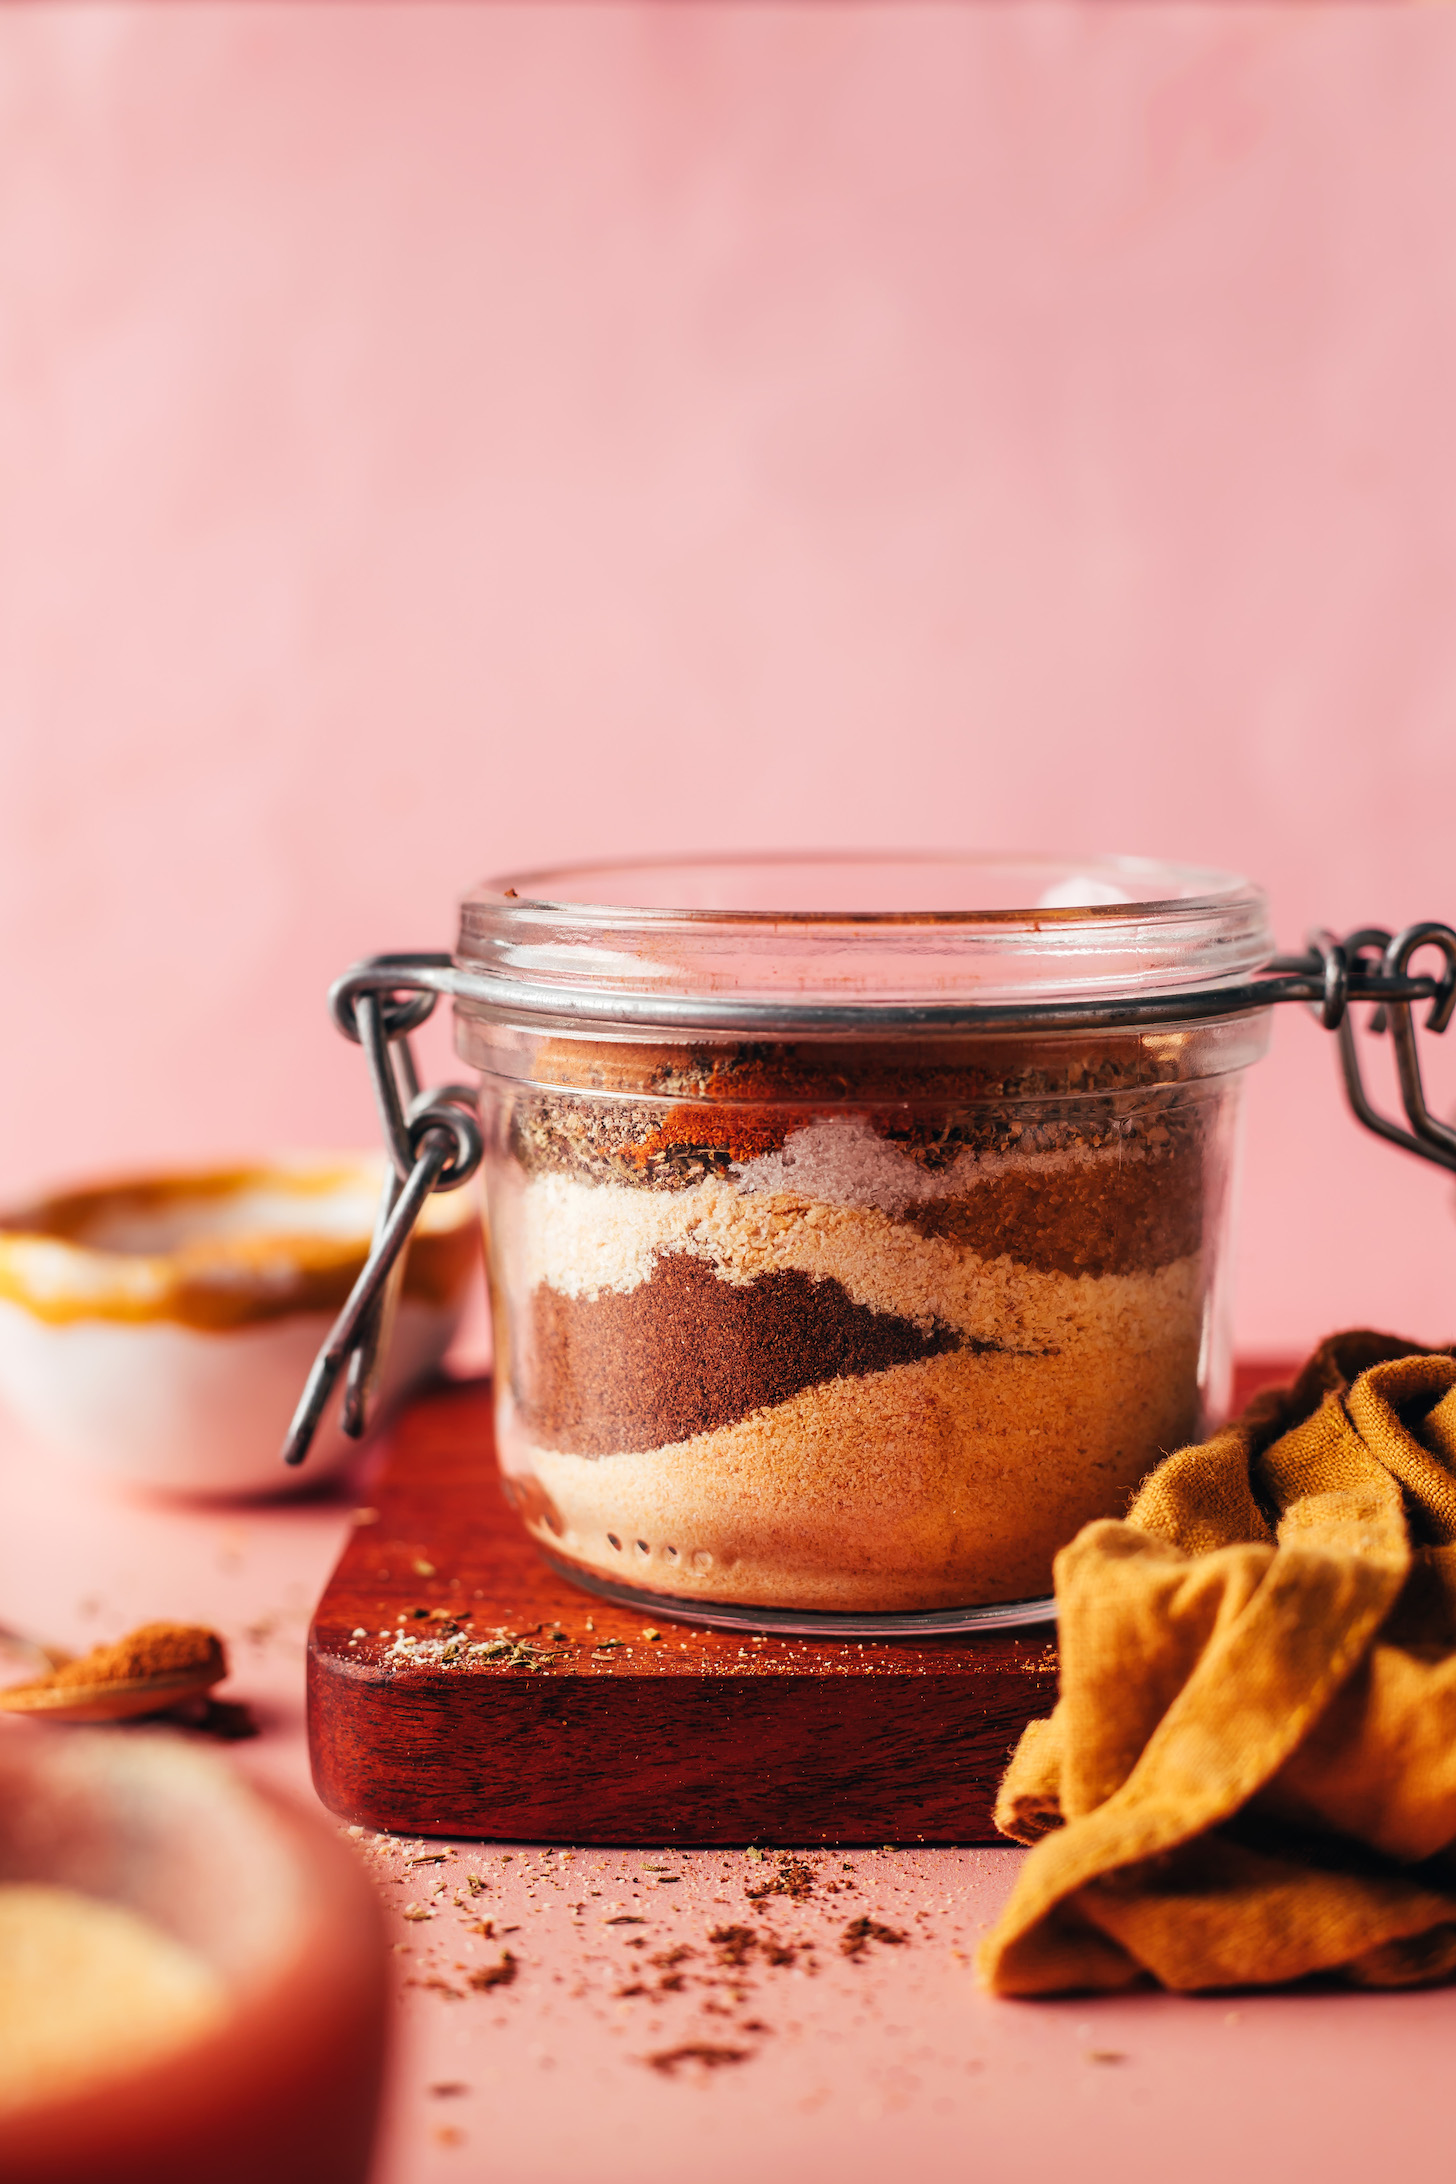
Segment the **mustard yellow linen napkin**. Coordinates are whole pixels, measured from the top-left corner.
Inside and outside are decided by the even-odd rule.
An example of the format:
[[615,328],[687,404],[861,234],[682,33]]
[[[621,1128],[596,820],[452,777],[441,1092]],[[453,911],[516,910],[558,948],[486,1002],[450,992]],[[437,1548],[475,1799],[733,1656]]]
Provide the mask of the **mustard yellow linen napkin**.
[[1367,1986],[1411,1985],[1456,1973],[1456,1357],[1360,1330],[1329,1339],[1290,1389],[1267,1391],[1215,1439],[1169,1456],[1142,1486],[1125,1520],[1093,1522],[1056,1559],[1062,1684],[1052,1718],[1028,1726],[1002,1785],[996,1819],[1004,1833],[1035,1846],[979,1965],[992,1991],[1021,1996],[1122,1988],[1147,1977],[1180,1991],[1275,1983],[1324,1972]]

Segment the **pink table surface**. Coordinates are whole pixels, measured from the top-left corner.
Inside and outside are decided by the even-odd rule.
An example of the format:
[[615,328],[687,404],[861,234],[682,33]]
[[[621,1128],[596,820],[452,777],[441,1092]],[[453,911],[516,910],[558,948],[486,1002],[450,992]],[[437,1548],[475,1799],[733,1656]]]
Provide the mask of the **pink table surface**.
[[[1033,2184],[1069,2175],[1137,2184],[1311,2175],[1330,2183],[1429,2168],[1442,2152],[1456,1999],[1450,1992],[1118,1999],[1030,2005],[992,2001],[978,1989],[970,1959],[1007,1894],[1022,1854],[1014,1848],[815,1852],[812,1896],[747,1898],[776,1867],[740,1852],[538,1851],[529,1846],[398,1842],[364,1835],[358,1846],[392,1908],[400,1985],[394,2082],[374,2183],[611,2184],[778,2184],[778,2179]],[[352,1496],[227,1511],[169,1508],[103,1494],[26,1452],[13,1435],[0,1439],[0,1619],[77,1648],[158,1615],[208,1620],[226,1635],[234,1668],[226,1691],[252,1706],[263,1734],[228,1750],[233,1763],[311,1803],[304,1728],[303,1649],[309,1613],[348,1526]],[[706,1932],[725,1923],[769,1930],[799,1951],[793,1965],[723,1972]],[[663,2072],[648,2058],[694,2042],[743,2051],[740,2062]],[[909,1937],[850,1959],[839,1948],[847,1922],[865,1915]],[[468,1969],[497,1962],[504,1946],[519,1960],[513,1984],[465,1990]],[[681,1991],[623,1996],[664,1976],[651,1960],[684,1945]],[[411,1857],[444,1850],[444,1862],[410,1866]]]

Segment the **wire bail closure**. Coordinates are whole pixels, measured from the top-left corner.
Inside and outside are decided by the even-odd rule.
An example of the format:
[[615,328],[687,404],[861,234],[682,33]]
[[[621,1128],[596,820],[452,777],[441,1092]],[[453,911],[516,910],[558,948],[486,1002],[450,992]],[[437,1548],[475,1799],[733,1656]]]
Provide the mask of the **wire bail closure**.
[[[1364,1126],[1383,1139],[1451,1171],[1456,1171],[1456,1130],[1432,1116],[1426,1100],[1412,1008],[1410,962],[1421,948],[1436,947],[1444,959],[1443,976],[1432,984],[1431,1005],[1425,1029],[1444,1034],[1456,1006],[1456,933],[1444,924],[1418,922],[1394,936],[1380,928],[1362,928],[1339,943],[1322,931],[1310,935],[1311,951],[1323,956],[1325,974],[1321,1021],[1337,1033],[1343,1081],[1350,1107]],[[1372,1011],[1368,1030],[1392,1037],[1402,1102],[1410,1128],[1403,1128],[1376,1110],[1366,1091],[1355,1033],[1347,1004],[1350,998],[1372,998],[1374,985],[1383,980],[1390,990]],[[1352,982],[1368,976],[1370,990],[1357,996]]]
[[304,1462],[340,1374],[346,1373],[341,1419],[343,1433],[356,1440],[364,1435],[389,1344],[408,1242],[428,1196],[461,1188],[476,1173],[485,1151],[471,1086],[451,1083],[421,1092],[409,1034],[432,1013],[438,996],[431,990],[365,991],[348,996],[348,1022],[336,1006],[335,1021],[363,1048],[389,1159],[368,1258],[311,1370],[284,1444],[283,1463],[292,1468]]
[[[1104,999],[985,1005],[954,1004],[875,1011],[828,1008],[800,1011],[805,1029],[838,1030],[880,1022],[931,1030],[1068,1030],[1192,1022],[1301,1001],[1336,1038],[1348,1105],[1362,1125],[1388,1142],[1456,1173],[1456,1129],[1432,1116],[1426,1099],[1413,1009],[1429,1000],[1424,1030],[1443,1035],[1456,1011],[1456,930],[1447,924],[1420,921],[1395,934],[1370,926],[1339,939],[1324,930],[1311,933],[1304,955],[1276,957],[1244,984],[1199,987],[1122,1001]],[[352,967],[330,988],[329,1007],[338,1030],[363,1048],[389,1161],[368,1258],[310,1373],[283,1448],[284,1464],[302,1464],[341,1374],[346,1376],[340,1425],[352,1439],[365,1433],[389,1340],[407,1243],[429,1195],[459,1188],[477,1172],[485,1151],[472,1087],[453,1083],[421,1091],[408,1036],[429,1017],[441,996],[500,1005],[498,984],[460,966],[446,952],[373,956]],[[1391,1035],[1406,1128],[1377,1110],[1367,1092],[1351,1010],[1354,1004],[1371,1005],[1370,1033]],[[633,1011],[691,1029],[691,1004],[638,1002]],[[581,999],[588,1013],[621,1023],[627,1013],[618,996]],[[1434,947],[1442,959],[1439,977],[1411,971],[1415,956]],[[715,1023],[729,1029],[743,1012],[719,999],[714,1006]],[[540,997],[525,987],[509,998],[528,1015],[541,1006]]]

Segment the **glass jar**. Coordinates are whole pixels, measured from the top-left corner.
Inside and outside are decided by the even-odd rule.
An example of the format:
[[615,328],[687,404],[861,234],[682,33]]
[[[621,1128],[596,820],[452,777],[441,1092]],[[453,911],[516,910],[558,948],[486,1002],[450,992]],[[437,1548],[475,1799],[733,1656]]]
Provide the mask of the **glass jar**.
[[[1027,1619],[1050,1593],[1052,1557],[1088,1519],[1115,1514],[1162,1453],[1196,1438],[1227,1403],[1228,1246],[1241,1072],[1267,1045],[1267,1010],[1249,1006],[1247,980],[1273,950],[1261,892],[1230,875],[1139,860],[961,857],[709,858],[535,873],[482,887],[462,907],[456,1040],[481,1077],[499,1456],[507,1495],[550,1560],[609,1595],[777,1628],[806,1616],[951,1628]],[[1228,1012],[1134,1023],[1140,998],[1242,985]]]

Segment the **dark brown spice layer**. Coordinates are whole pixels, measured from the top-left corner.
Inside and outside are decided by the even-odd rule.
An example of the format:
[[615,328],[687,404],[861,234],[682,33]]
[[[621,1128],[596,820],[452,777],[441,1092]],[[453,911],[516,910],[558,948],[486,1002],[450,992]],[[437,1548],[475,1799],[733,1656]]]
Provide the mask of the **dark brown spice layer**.
[[719,1279],[705,1261],[677,1252],[659,1259],[649,1279],[627,1292],[573,1300],[543,1284],[533,1292],[513,1345],[513,1391],[527,1429],[540,1445],[591,1456],[656,1448],[725,1426],[819,1383],[845,1376],[862,1376],[973,1344],[952,1328],[922,1332],[912,1322],[856,1304],[837,1281],[776,1269],[740,1286]]
[[1176,1139],[1137,1158],[1039,1172],[1033,1169],[1004,1171],[959,1195],[912,1206],[903,1218],[926,1238],[944,1238],[990,1262],[1004,1255],[1037,1271],[1090,1276],[1150,1272],[1200,1251],[1205,1204],[1202,1151],[1196,1140]]

